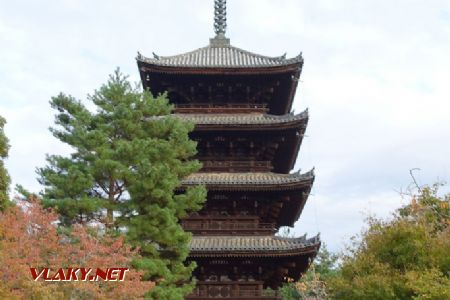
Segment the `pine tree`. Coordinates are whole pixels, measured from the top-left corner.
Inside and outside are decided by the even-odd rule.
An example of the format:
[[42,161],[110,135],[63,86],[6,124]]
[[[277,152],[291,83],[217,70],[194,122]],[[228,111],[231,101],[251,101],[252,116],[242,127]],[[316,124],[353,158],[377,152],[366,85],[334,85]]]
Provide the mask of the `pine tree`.
[[136,266],[146,271],[145,278],[158,283],[148,296],[153,299],[182,299],[193,288],[193,283],[188,283],[195,264],[185,264],[190,235],[182,230],[178,220],[191,212],[200,209],[206,195],[205,187],[192,187],[181,193],[176,191],[181,179],[200,168],[199,161],[190,159],[196,152],[196,143],[188,139],[188,134],[194,126],[169,115],[172,109],[165,95],[154,96],[148,91],[141,91],[130,84],[118,69],[101,88],[88,98],[97,109],[92,113],[79,101],[70,96],[61,94],[51,99],[51,106],[58,111],[56,118],[57,128],[51,128],[53,135],[74,149],[70,157],[52,155],[47,158],[48,166],[38,170],[40,181],[46,187],[43,196],[47,204],[56,207],[61,215],[63,224],[68,225],[78,222],[99,221],[109,229],[125,227],[130,242],[141,249],[142,259],[135,262]]
[[10,203],[8,195],[10,180],[8,173],[4,165],[4,159],[6,159],[8,155],[9,146],[8,139],[4,132],[4,125],[6,124],[6,120],[0,116],[0,211],[4,210]]

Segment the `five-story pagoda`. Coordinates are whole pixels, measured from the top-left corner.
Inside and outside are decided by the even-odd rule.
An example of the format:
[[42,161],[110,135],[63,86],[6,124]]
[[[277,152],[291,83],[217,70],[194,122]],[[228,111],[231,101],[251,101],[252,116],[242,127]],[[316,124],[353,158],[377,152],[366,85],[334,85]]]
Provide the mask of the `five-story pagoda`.
[[207,46],[181,55],[145,57],[139,54],[137,60],[143,86],[156,94],[167,91],[170,100],[175,106],[174,116],[193,121],[196,126],[190,137],[198,142],[198,158],[203,164],[202,170],[184,179],[180,188],[201,184],[206,186],[208,191],[207,201],[203,209],[182,221],[184,229],[193,233],[189,259],[196,261],[198,266],[194,274],[198,285],[188,299],[226,298],[231,299],[279,299],[275,291],[288,278],[298,279],[306,270],[320,247],[319,237],[282,238],[274,235],[281,226],[292,226],[299,217],[309,194],[314,180],[313,171],[305,173],[289,173],[293,168],[308,121],[308,111],[295,115],[290,112],[303,63],[302,55],[288,59],[284,56],[269,57],[253,53],[231,46],[229,39],[225,37],[226,21],[226,0],[215,0],[215,36]]

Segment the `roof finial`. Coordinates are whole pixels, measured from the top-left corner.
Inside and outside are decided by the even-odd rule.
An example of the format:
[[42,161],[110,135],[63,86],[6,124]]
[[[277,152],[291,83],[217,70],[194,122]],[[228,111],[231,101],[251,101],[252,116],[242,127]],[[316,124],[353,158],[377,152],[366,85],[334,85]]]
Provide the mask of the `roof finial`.
[[230,40],[225,37],[226,27],[227,26],[226,21],[226,0],[214,0],[215,15],[214,20],[214,30],[216,34],[215,38],[210,39],[210,47],[230,47]]
[[226,27],[226,0],[215,0],[215,9],[214,26],[214,30],[217,36],[225,37]]

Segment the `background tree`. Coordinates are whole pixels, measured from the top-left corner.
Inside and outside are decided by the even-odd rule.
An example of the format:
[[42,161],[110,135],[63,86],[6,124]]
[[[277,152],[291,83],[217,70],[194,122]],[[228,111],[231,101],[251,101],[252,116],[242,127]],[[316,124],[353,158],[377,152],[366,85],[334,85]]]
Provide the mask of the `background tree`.
[[61,94],[51,99],[51,104],[58,112],[56,119],[57,128],[50,129],[55,137],[75,149],[70,157],[52,155],[47,158],[48,166],[38,170],[40,181],[46,187],[43,196],[47,204],[56,207],[65,225],[93,221],[102,222],[109,229],[126,226],[129,242],[140,247],[143,258],[136,262],[136,266],[146,271],[145,278],[158,283],[149,296],[155,299],[181,299],[193,289],[193,283],[189,280],[195,264],[185,265],[191,235],[183,231],[178,219],[201,208],[207,193],[203,187],[192,187],[183,192],[175,193],[181,179],[200,168],[200,162],[190,159],[196,152],[196,143],[188,139],[188,133],[193,129],[193,125],[177,118],[168,116],[172,109],[165,95],[154,96],[148,91],[141,91],[135,87],[117,70],[101,88],[87,99],[97,108],[93,114],[79,101],[70,96]]
[[20,201],[18,205],[6,209],[0,216],[0,299],[143,299],[145,293],[152,287],[153,283],[140,280],[143,272],[132,269],[126,274],[125,281],[119,282],[55,282],[33,281],[29,267],[50,268],[54,271],[60,268],[77,267],[103,268],[110,267],[131,267],[133,257],[139,257],[137,251],[124,244],[124,238],[101,234],[93,229],[89,229],[85,226],[77,226],[68,234],[58,234],[55,223],[58,219],[58,215],[49,209],[44,210],[37,199],[33,199],[29,202]]
[[332,298],[341,299],[450,299],[450,208],[450,195],[439,196],[438,189],[440,185],[436,184],[430,187],[418,188],[417,192],[410,195],[410,204],[398,210],[391,221],[385,221],[369,217],[368,224],[368,229],[363,232],[360,239],[354,239],[353,244],[343,258],[342,268],[339,276],[331,279],[329,285]]
[[327,287],[326,282],[338,274],[337,262],[338,256],[330,252],[327,248],[326,244],[322,243],[321,247],[316,257],[308,270],[297,283],[288,279],[288,282],[281,288],[281,292],[283,300],[301,300],[306,299],[310,300],[324,299],[328,299]]
[[8,140],[4,132],[4,125],[6,124],[6,120],[0,116],[0,211],[5,209],[9,204],[9,199],[8,195],[10,180],[8,173],[5,168],[4,159],[7,158],[8,154],[9,147]]

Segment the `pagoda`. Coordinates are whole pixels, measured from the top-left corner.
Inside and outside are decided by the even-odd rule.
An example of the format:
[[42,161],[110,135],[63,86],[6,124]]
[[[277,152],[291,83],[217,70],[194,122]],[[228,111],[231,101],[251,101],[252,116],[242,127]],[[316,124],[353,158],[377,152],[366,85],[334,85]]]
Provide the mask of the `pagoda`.
[[303,64],[302,54],[292,58],[263,56],[233,46],[225,35],[226,23],[226,0],[215,0],[215,37],[211,39],[208,46],[183,54],[172,56],[161,56],[154,54],[150,59],[138,53],[137,62],[143,86],[156,94],[167,92],[170,101],[175,107],[173,116],[194,122],[195,128],[190,137],[198,143],[196,158],[203,163],[202,169],[182,180],[180,191],[191,185],[205,185],[208,191],[207,200],[203,209],[182,220],[183,229],[193,233],[188,261],[196,261],[198,266],[193,275],[197,282],[196,288],[186,299],[281,299],[276,291],[289,277],[297,281],[307,269],[316,255],[321,243],[318,236],[308,239],[304,236],[297,238],[280,237],[275,235],[281,226],[293,226],[300,216],[311,189],[314,179],[314,170],[304,173],[292,172],[308,122],[308,110],[296,115],[290,112]]

